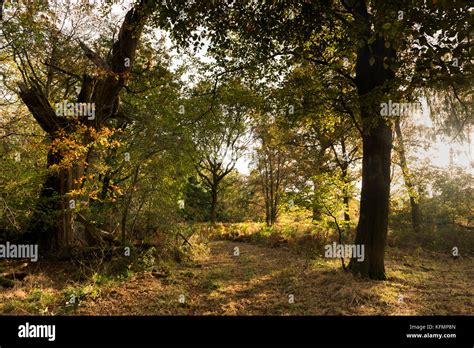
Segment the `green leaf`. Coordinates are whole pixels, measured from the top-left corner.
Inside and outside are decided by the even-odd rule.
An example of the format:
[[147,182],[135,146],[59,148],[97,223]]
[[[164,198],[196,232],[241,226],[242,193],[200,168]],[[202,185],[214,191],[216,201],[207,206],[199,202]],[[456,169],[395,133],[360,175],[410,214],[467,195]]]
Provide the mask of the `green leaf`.
[[369,64],[370,66],[374,65],[375,61],[375,57],[371,57],[369,60]]
[[392,24],[390,23],[386,23],[381,27],[385,30],[389,30],[391,28]]

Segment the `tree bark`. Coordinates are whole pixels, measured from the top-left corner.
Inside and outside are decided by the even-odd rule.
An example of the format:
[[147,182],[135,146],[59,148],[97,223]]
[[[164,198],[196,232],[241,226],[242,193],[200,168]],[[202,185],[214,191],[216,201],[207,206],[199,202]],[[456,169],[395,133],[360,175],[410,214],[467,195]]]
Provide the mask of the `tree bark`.
[[362,39],[375,35],[375,41],[370,44],[366,42],[364,46],[358,49],[356,65],[356,77],[355,81],[359,97],[360,112],[362,120],[363,159],[362,168],[362,186],[360,206],[360,214],[354,243],[364,245],[365,253],[363,261],[352,258],[349,267],[354,274],[377,280],[385,280],[384,254],[387,236],[389,205],[391,153],[392,145],[392,131],[388,122],[380,116],[380,102],[390,91],[388,82],[394,78],[394,72],[384,66],[384,58],[395,59],[396,53],[392,47],[387,48],[383,37],[371,30],[372,25],[365,1],[359,0],[351,9],[355,15],[357,23],[361,27]]
[[363,152],[362,185],[360,208],[360,215],[356,233],[355,244],[365,245],[365,254],[364,261],[360,262],[353,258],[350,263],[350,268],[354,274],[359,274],[363,277],[380,280],[386,279],[384,264],[384,252],[386,243],[388,223],[390,180],[390,161],[392,138],[391,130],[382,120],[369,134],[363,136]]
[[[96,116],[92,121],[84,117],[75,121],[56,115],[46,96],[47,91],[40,91],[38,81],[29,82],[29,87],[24,83],[19,85],[20,89],[19,95],[37,122],[46,133],[51,142],[59,137],[61,133],[68,135],[74,133],[76,124],[81,123],[97,130],[101,128],[106,120],[116,114],[118,106],[118,96],[128,77],[134,60],[136,49],[145,20],[152,10],[151,1],[141,0],[126,15],[117,40],[113,46],[111,59],[106,63],[96,54],[81,43],[86,56],[93,61],[96,65],[108,70],[106,76],[100,80],[84,74],[80,93],[77,98],[78,103],[95,103]],[[78,237],[73,229],[74,213],[70,206],[69,201],[74,198],[66,195],[79,186],[86,168],[86,158],[80,158],[67,168],[61,165],[63,154],[54,152],[52,146],[48,155],[47,168],[58,164],[60,169],[49,174],[45,180],[39,197],[38,202],[25,238],[39,241],[43,250],[59,250],[77,245]],[[92,139],[83,139],[83,145],[91,144]],[[125,64],[125,59],[129,59],[130,64]]]

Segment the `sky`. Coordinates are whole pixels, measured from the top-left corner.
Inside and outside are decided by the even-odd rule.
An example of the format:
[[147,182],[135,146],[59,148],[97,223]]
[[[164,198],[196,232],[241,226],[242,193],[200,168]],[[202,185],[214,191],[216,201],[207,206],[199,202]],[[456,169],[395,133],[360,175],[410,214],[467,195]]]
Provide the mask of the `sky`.
[[[452,139],[446,136],[438,135],[436,141],[431,140],[430,147],[426,150],[422,149],[419,153],[421,158],[428,158],[434,166],[447,168],[450,164],[462,167],[474,175],[474,144],[472,140],[474,140],[474,130],[472,129],[466,133],[469,133],[467,138],[471,140],[463,143],[456,142]],[[421,125],[432,129],[434,126],[430,114],[426,99],[422,99],[423,112],[410,116],[416,125]]]

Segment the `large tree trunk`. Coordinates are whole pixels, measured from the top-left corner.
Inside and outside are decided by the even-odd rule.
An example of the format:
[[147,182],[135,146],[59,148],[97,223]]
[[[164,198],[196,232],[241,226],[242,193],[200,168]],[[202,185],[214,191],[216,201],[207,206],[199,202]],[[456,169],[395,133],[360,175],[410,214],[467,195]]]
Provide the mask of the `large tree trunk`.
[[387,235],[389,206],[391,153],[392,145],[392,131],[388,121],[382,118],[380,112],[380,104],[389,93],[391,86],[387,83],[394,78],[394,72],[384,66],[384,58],[395,59],[395,50],[385,47],[385,41],[382,36],[372,32],[371,24],[366,5],[364,1],[358,1],[352,10],[356,13],[357,22],[361,29],[362,39],[375,35],[375,40],[372,44],[367,43],[358,49],[355,81],[358,91],[363,134],[362,188],[360,206],[360,215],[356,233],[355,244],[364,245],[365,251],[364,260],[359,262],[356,258],[352,258],[349,266],[353,273],[362,277],[380,280],[386,279],[384,263],[384,254]]
[[[39,243],[41,250],[49,250],[52,246],[54,235],[54,227],[59,218],[59,214],[61,207],[61,201],[58,192],[60,192],[60,177],[55,173],[50,173],[47,176],[42,186],[39,197],[33,210],[33,214],[29,222],[26,233],[22,237],[22,242],[31,243]],[[55,164],[59,164],[60,158],[50,150],[48,153],[47,164],[47,168],[49,168]]]
[[74,225],[75,215],[74,213],[75,207],[79,202],[76,197],[67,196],[68,193],[79,188],[84,172],[85,166],[83,162],[79,161],[68,168],[61,169],[59,173],[59,180],[60,186],[59,190],[61,199],[60,200],[60,218],[58,220],[54,229],[52,249],[59,250],[72,247],[76,245],[80,245],[83,238],[77,234]]
[[[98,130],[103,127],[106,120],[116,115],[118,106],[118,96],[127,79],[130,72],[141,31],[144,25],[144,21],[151,11],[151,1],[143,0],[138,3],[126,15],[117,40],[114,44],[111,58],[106,62],[97,54],[82,43],[80,44],[86,56],[96,65],[107,72],[103,78],[94,78],[84,74],[80,93],[77,98],[77,103],[95,103],[96,116],[92,121],[84,117],[73,121],[57,115],[51,106],[47,97],[48,91],[38,89],[41,84],[36,81],[20,84],[20,97],[43,130],[47,133],[50,141],[56,140],[60,133],[72,134],[79,123]],[[59,250],[77,245],[78,240],[88,243],[94,240],[85,240],[76,234],[74,220],[74,210],[69,202],[74,198],[67,194],[80,187],[85,168],[86,159],[80,158],[67,167],[61,163],[64,155],[51,148],[48,155],[47,168],[58,164],[58,169],[54,172],[49,173],[43,185],[38,202],[25,238],[39,241],[42,246],[42,250]],[[92,145],[92,139],[83,139],[83,145]],[[131,64],[124,64],[127,60]],[[78,201],[72,204],[77,205]]]
[[365,245],[365,254],[364,261],[360,262],[353,258],[350,264],[350,269],[356,274],[373,279],[382,280],[386,278],[384,264],[384,253],[386,241],[388,224],[389,201],[390,185],[390,162],[392,139],[391,129],[381,120],[375,128],[371,129],[370,133],[363,136],[363,152],[362,185],[360,208],[360,215],[356,233],[355,244]]
[[[81,242],[76,238],[73,224],[74,220],[74,207],[80,202],[74,197],[65,195],[72,191],[80,188],[81,179],[85,171],[85,165],[83,161],[78,161],[69,167],[61,167],[57,170],[48,174],[44,182],[27,231],[25,238],[31,242],[38,242],[43,250],[58,250],[72,247]],[[62,156],[49,150],[47,166],[49,170],[53,165],[60,165]]]
[[411,209],[412,219],[412,225],[415,232],[419,234],[421,227],[421,213],[416,192],[416,185],[412,182],[407,163],[406,156],[405,148],[400,124],[400,120],[397,118],[395,121],[395,128],[397,136],[398,142],[398,152],[400,160],[400,165],[409,197]]

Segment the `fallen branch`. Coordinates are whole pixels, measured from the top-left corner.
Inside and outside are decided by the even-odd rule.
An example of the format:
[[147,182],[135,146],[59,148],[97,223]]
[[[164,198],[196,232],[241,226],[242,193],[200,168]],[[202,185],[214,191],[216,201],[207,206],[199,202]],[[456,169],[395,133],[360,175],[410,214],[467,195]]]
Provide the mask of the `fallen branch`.
[[95,241],[100,245],[102,245],[104,240],[114,243],[115,241],[113,234],[96,227],[96,226],[86,219],[80,214],[76,214],[76,216],[77,220],[85,226],[85,231],[89,236],[91,238]]

